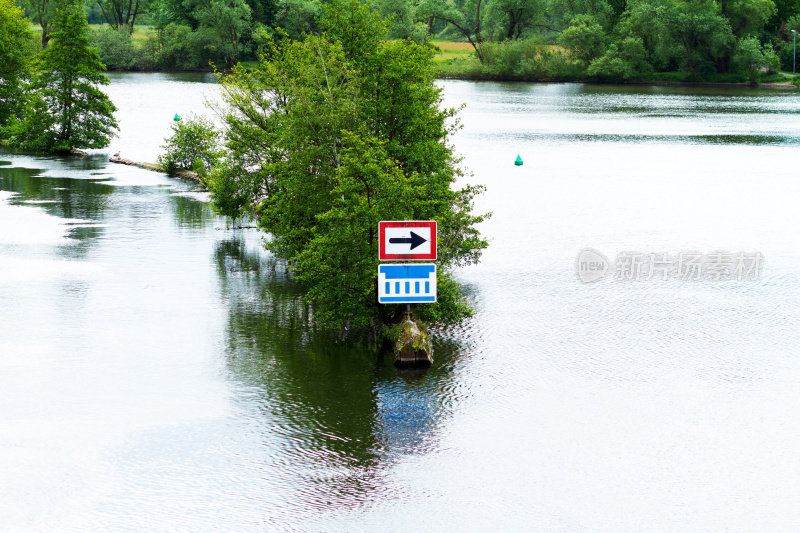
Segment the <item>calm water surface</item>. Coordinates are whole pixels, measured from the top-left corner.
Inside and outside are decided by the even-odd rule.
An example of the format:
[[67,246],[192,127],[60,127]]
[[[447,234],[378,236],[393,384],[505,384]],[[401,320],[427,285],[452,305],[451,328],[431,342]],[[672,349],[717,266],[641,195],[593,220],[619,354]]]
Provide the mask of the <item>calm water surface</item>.
[[[482,263],[458,274],[478,310],[462,327],[436,333],[434,366],[425,373],[398,373],[388,357],[339,345],[316,333],[283,264],[262,250],[257,231],[231,229],[208,208],[207,196],[192,183],[106,162],[110,153],[153,162],[174,114],[204,113],[203,100],[217,98],[217,88],[204,77],[145,74],[115,75],[108,91],[120,109],[121,137],[86,160],[0,155],[0,529],[5,530],[486,530],[795,530],[800,522],[800,398],[800,239],[798,233],[800,98],[797,93],[739,90],[443,82],[447,105],[467,103],[454,144],[473,174],[465,179],[489,186],[477,209],[494,213],[481,229],[492,241]],[[606,254],[726,250],[764,254],[761,278],[747,281],[618,281],[612,271],[603,281],[584,285],[575,274],[576,255],[587,246]],[[526,164],[512,165],[518,152]]]

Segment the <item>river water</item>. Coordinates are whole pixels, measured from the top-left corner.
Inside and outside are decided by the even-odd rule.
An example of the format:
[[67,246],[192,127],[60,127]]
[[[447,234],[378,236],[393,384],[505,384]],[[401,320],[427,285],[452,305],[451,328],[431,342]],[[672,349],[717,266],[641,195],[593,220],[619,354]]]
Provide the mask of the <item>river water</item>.
[[[489,187],[476,207],[494,214],[481,228],[491,243],[481,264],[457,272],[478,313],[460,327],[435,332],[434,367],[423,373],[399,373],[387,357],[332,342],[308,325],[308,313],[282,264],[263,251],[257,231],[231,229],[210,210],[205,193],[192,183],[106,162],[110,153],[153,162],[174,114],[204,113],[203,102],[218,95],[209,79],[192,75],[114,74],[108,91],[119,108],[120,139],[85,160],[0,154],[0,530],[287,530],[317,531],[388,530],[741,530],[795,531],[800,523],[800,398],[800,253],[797,220],[800,95],[790,92],[718,89],[442,82],[447,105],[466,104],[454,143],[472,174],[465,179]],[[601,280],[585,284],[577,254],[589,247],[592,260],[609,268]],[[677,268],[674,275],[651,272],[656,258]]]

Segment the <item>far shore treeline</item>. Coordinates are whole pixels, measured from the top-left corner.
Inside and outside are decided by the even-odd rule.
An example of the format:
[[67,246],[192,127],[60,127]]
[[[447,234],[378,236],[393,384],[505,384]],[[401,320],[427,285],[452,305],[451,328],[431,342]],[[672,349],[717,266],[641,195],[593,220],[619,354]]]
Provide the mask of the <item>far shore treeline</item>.
[[[775,82],[791,80],[776,71],[792,72],[794,65],[794,31],[800,30],[800,0],[373,0],[370,9],[389,25],[389,38],[409,40],[434,47],[438,52],[435,60],[439,76],[479,79],[533,80]],[[320,17],[331,0],[86,0],[83,6],[91,30],[90,39],[108,70],[161,71],[228,70],[238,63],[256,65],[259,57],[285,37],[297,40],[320,31]],[[40,46],[48,44],[59,0],[16,0],[33,26]]]

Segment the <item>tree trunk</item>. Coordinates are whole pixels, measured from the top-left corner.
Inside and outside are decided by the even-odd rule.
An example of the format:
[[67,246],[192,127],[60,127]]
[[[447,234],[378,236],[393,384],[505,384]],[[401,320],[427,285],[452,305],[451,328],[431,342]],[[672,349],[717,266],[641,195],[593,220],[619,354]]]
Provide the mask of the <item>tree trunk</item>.
[[725,73],[729,72],[730,64],[730,54],[726,53],[717,59],[716,63],[717,73]]
[[507,40],[511,40],[514,36],[514,32],[516,24],[516,22],[515,17],[513,12],[509,12],[509,25],[506,37]]
[[474,32],[476,40],[479,44],[483,41],[480,34],[481,29],[480,12],[481,4],[482,0],[478,0],[476,8],[476,19]]

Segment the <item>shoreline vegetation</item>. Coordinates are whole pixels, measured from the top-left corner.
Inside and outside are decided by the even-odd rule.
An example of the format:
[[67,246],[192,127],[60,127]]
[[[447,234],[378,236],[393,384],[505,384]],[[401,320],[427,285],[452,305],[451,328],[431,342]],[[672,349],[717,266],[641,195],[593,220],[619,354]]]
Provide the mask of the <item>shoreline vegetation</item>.
[[[385,42],[410,41],[431,48],[437,79],[538,82],[563,82],[705,86],[760,86],[766,88],[800,87],[800,76],[787,74],[796,68],[796,32],[800,31],[800,2],[784,0],[363,0],[359,1],[386,27]],[[133,0],[99,0],[82,4],[90,43],[109,72],[219,72],[229,75],[237,64],[251,70],[258,69],[261,56],[269,58],[284,40],[299,41],[321,32],[323,19],[333,0]],[[56,5],[67,0],[6,0],[22,10],[32,43],[45,50],[53,34]]]
[[[707,71],[692,73],[679,70],[652,72],[638,76],[633,73],[618,75],[588,75],[586,66],[574,58],[569,49],[556,44],[543,44],[541,39],[492,42],[482,43],[484,52],[480,58],[474,46],[467,41],[436,39],[426,36],[423,42],[433,49],[437,78],[473,81],[520,82],[542,83],[555,82],[570,82],[592,84],[627,84],[632,85],[750,87],[792,89],[800,87],[800,75],[779,71],[777,63],[767,64],[766,60],[756,67],[758,71],[751,74],[745,71],[720,73]],[[170,62],[158,58],[158,49],[170,48],[169,36],[150,25],[136,26],[129,37],[106,24],[90,25],[93,43],[99,50],[109,72],[198,73],[232,73],[233,66],[218,65],[211,60],[204,66],[189,67],[191,60],[182,64],[173,59],[171,67],[166,66]],[[243,58],[236,63],[248,69],[258,69],[259,62],[254,55],[249,58]],[[262,44],[255,53],[267,51]],[[513,49],[526,48],[523,52]]]
[[[567,48],[554,44],[543,44],[541,38],[483,43],[484,53],[481,61],[473,45],[466,41],[437,39],[428,36],[422,41],[433,50],[437,78],[473,81],[522,82],[542,83],[555,82],[570,82],[592,84],[628,84],[632,85],[749,87],[792,89],[800,87],[800,75],[794,75],[762,63],[752,82],[745,71],[720,73],[706,71],[693,74],[677,70],[651,73],[637,77],[587,75],[586,68],[573,58]],[[159,60],[159,48],[162,55],[170,46],[170,35],[150,25],[136,25],[129,36],[114,29],[107,24],[90,24],[91,43],[97,47],[109,72],[198,73],[231,73],[234,67],[215,63],[211,60],[204,65],[189,66],[192,60],[182,64],[174,60]],[[259,62],[254,54],[266,51],[263,45],[248,58],[242,58],[236,63],[248,69],[258,69]],[[535,68],[536,61],[550,64],[546,65]],[[527,49],[523,52],[508,49],[521,48]],[[33,29],[40,36],[41,29]],[[174,56],[172,51],[165,55]]]

